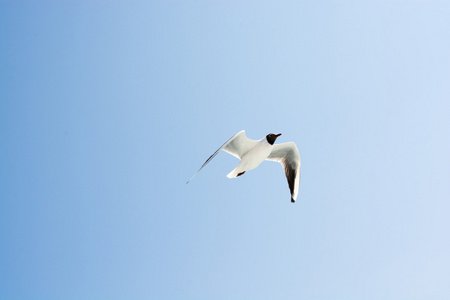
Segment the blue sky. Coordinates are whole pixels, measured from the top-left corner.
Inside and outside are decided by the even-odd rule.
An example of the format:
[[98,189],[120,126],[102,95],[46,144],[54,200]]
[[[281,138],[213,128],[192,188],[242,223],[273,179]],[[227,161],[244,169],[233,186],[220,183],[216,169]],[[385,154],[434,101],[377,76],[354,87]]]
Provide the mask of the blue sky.
[[[109,2],[103,1],[0,1],[0,299],[450,299],[450,217],[450,117],[450,1],[378,1],[363,3],[352,1],[214,1]],[[302,178],[297,203],[292,204],[281,166],[269,161],[233,181],[224,176],[239,163],[234,157],[222,152],[189,184],[184,184],[209,156],[231,136],[244,128],[250,138],[259,139],[270,132],[283,133],[278,142],[295,141],[302,157]]]

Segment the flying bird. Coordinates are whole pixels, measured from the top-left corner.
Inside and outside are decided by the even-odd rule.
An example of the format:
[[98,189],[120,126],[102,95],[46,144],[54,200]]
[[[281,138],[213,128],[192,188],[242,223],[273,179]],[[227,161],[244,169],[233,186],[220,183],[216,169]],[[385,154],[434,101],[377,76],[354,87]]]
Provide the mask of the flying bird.
[[296,200],[298,195],[300,176],[300,156],[297,148],[295,142],[290,142],[274,145],[275,141],[281,134],[276,134],[270,133],[260,140],[253,140],[246,137],[244,129],[236,134],[227,141],[216,151],[212,154],[195,174],[188,180],[187,184],[222,150],[240,159],[240,161],[236,168],[227,175],[228,178],[235,178],[241,176],[247,171],[254,169],[260,165],[265,160],[275,161],[281,163],[287,179],[291,195],[291,201],[293,204]]

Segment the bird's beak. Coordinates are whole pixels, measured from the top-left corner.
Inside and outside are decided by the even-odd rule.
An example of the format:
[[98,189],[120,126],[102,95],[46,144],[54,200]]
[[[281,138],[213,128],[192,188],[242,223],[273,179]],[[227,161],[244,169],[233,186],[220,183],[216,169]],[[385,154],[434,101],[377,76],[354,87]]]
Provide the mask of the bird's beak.
[[277,134],[274,136],[278,137],[282,135],[281,133]]

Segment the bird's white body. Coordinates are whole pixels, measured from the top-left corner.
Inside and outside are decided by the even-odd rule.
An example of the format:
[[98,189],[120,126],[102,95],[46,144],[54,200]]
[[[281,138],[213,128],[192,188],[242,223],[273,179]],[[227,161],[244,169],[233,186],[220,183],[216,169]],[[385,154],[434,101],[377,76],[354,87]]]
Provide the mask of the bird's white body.
[[273,148],[273,145],[269,144],[266,138],[262,138],[264,139],[259,140],[257,144],[249,151],[243,155],[240,162],[236,168],[227,175],[228,178],[235,178],[239,173],[247,171],[254,169],[260,165],[270,154]]

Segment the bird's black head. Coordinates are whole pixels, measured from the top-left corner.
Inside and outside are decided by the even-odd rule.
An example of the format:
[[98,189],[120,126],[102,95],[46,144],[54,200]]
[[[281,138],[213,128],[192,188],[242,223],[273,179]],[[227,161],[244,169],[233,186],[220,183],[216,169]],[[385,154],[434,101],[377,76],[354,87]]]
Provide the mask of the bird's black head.
[[275,134],[271,133],[267,135],[266,138],[269,144],[273,145],[275,141],[281,134],[282,133],[278,134]]

